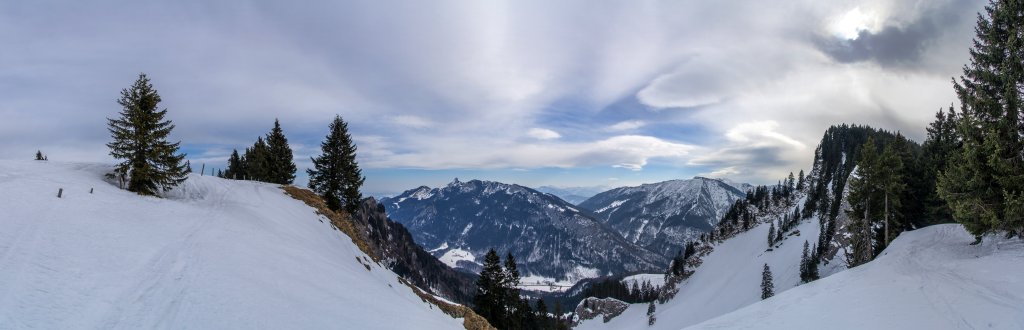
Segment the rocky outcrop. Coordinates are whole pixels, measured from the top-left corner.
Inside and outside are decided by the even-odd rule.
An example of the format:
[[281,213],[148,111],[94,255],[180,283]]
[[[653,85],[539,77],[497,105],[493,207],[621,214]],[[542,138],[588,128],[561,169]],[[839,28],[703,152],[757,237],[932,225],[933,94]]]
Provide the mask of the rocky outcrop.
[[599,317],[602,317],[603,322],[607,323],[608,321],[624,312],[628,308],[629,304],[620,300],[612,298],[601,298],[589,297],[580,302],[575,309],[575,316],[573,320],[573,326],[577,325],[581,322]]

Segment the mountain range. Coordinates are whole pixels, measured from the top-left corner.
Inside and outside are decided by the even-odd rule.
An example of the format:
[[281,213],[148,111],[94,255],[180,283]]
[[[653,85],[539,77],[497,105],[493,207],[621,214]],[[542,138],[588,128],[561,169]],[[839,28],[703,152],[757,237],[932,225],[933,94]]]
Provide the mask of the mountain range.
[[406,226],[417,242],[449,265],[465,269],[473,270],[488,250],[493,248],[503,255],[509,252],[517,257],[520,271],[526,278],[540,278],[554,282],[574,282],[579,279],[621,273],[663,270],[667,264],[667,258],[630,242],[587,212],[555,196],[519,185],[477,180],[463,182],[456,180],[444,187],[438,188],[421,187],[409,190],[397,196],[381,200],[390,218]]

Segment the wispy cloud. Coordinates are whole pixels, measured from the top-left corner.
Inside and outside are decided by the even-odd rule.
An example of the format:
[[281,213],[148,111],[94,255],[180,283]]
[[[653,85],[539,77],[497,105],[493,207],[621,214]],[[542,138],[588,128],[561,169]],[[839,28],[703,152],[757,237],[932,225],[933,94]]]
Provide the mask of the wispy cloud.
[[[302,6],[281,2],[214,2],[190,0],[164,3],[6,2],[0,5],[0,44],[19,51],[0,52],[0,148],[5,158],[29,157],[40,148],[56,159],[107,161],[105,121],[119,110],[113,99],[141,71],[149,73],[177,127],[171,138],[188,145],[195,160],[214,161],[234,148],[245,148],[279,117],[292,143],[302,146],[300,167],[316,149],[335,113],[346,119],[358,144],[361,166],[376,169],[534,168],[549,167],[591,171],[596,182],[610,175],[594,169],[637,170],[625,181],[642,181],[654,162],[675,170],[671,174],[717,173],[755,182],[771,182],[788,171],[807,166],[820,135],[829,124],[857,122],[898,130],[919,139],[934,110],[955,100],[948,82],[966,60],[975,14],[984,3],[957,0],[829,1],[799,0],[786,5],[750,0],[729,2],[659,1],[596,3],[585,1],[306,2]],[[858,38],[836,34],[835,23],[857,8],[863,17],[849,23]],[[638,104],[624,110],[620,103]]]

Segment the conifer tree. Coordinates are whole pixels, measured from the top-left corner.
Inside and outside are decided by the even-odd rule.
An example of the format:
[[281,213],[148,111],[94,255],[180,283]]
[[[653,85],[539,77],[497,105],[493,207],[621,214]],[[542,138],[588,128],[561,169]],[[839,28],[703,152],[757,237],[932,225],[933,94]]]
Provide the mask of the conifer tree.
[[269,182],[271,168],[269,149],[265,141],[262,137],[259,137],[252,147],[246,149],[244,157],[245,163],[245,172],[248,180],[264,182]]
[[529,319],[525,316],[530,312],[523,308],[529,306],[521,301],[519,286],[520,284],[520,275],[517,269],[516,260],[510,252],[506,254],[503,281],[501,286],[504,293],[505,300],[503,305],[507,311],[508,328],[522,328],[523,322]]
[[229,157],[228,164],[226,169],[223,174],[223,178],[239,180],[244,179],[245,175],[244,176],[243,164],[242,160],[238,153],[236,148]]
[[810,259],[809,252],[809,243],[805,240],[801,257],[800,266],[800,277],[802,283],[806,283],[810,281],[809,276],[810,271],[809,270]]
[[143,195],[155,195],[160,191],[167,191],[186,180],[189,169],[183,162],[185,154],[177,154],[180,142],[170,143],[166,139],[175,126],[170,120],[165,120],[166,109],[157,109],[161,98],[145,74],[141,74],[132,86],[122,90],[118,103],[122,108],[119,119],[108,119],[108,128],[114,140],[106,145],[111,149],[110,155],[121,161],[115,168],[114,172],[123,182],[127,181],[127,190]]
[[805,183],[805,177],[804,172],[802,169],[799,171],[798,178],[796,188],[798,191],[802,191]]
[[817,246],[813,244],[810,253],[807,267],[808,269],[808,282],[816,280],[820,278],[818,268],[818,264],[820,261],[820,256],[814,251],[817,251]]
[[329,208],[336,210],[343,208],[350,213],[355,213],[362,198],[359,190],[365,179],[362,175],[356,160],[356,147],[348,131],[347,124],[337,115],[330,125],[330,132],[321,145],[322,155],[311,159],[315,168],[306,170],[309,175],[309,187],[324,198]]
[[488,320],[495,327],[502,328],[506,321],[504,304],[505,302],[503,283],[505,283],[505,273],[502,268],[500,258],[494,249],[490,249],[485,256],[484,261],[483,268],[476,282],[477,287],[474,299],[474,306],[477,313]]
[[648,305],[647,313],[649,326],[655,324],[656,320],[655,314],[656,310],[656,305],[655,307],[654,301],[650,301]]
[[767,237],[769,249],[771,249],[775,243],[776,239],[776,230],[774,225],[774,221],[770,223],[770,227],[768,231],[768,239]]
[[985,8],[985,14],[978,17],[975,41],[970,51],[971,63],[963,67],[963,74],[958,81],[954,78],[954,87],[961,105],[956,131],[962,144],[954,153],[945,172],[939,177],[938,193],[949,205],[955,220],[959,222],[980,241],[983,234],[995,231],[1005,231],[1009,236],[1024,233],[1024,140],[1024,125],[1021,118],[1024,101],[1024,61],[1024,47],[1021,36],[1024,24],[1021,14],[1024,10],[1024,2],[1010,0],[990,1]]
[[550,329],[554,327],[553,323],[551,322],[551,318],[549,314],[549,310],[546,304],[543,299],[538,299],[537,301],[535,310],[540,328],[545,329]]
[[856,176],[849,180],[850,190],[848,201],[852,208],[850,212],[851,223],[848,229],[852,235],[851,250],[847,252],[847,262],[849,267],[854,267],[871,260],[873,254],[873,219],[877,218],[882,200],[879,196],[880,188],[877,172],[879,168],[877,146],[873,137],[869,137],[861,149],[859,160],[857,161]]
[[293,160],[293,154],[287,139],[283,133],[279,121],[275,119],[274,126],[266,138],[267,150],[267,159],[268,165],[266,182],[281,184],[291,184],[295,179],[296,166]]
[[[906,188],[906,184],[903,181],[903,173],[904,165],[895,148],[897,142],[886,145],[883,152],[880,156],[876,165],[878,168],[874,170],[876,176],[876,180],[875,184],[879,186],[883,201],[883,222],[884,238],[875,250],[879,252],[883,250],[895,236],[897,234],[902,231],[902,216],[898,211],[901,207],[902,203],[900,198]],[[898,227],[892,224],[894,222],[901,223]],[[902,137],[899,135],[897,141]]]
[[41,150],[37,150],[37,152],[35,156],[35,160],[39,160],[40,161],[44,160],[44,156],[41,152]]
[[936,119],[927,128],[927,137],[922,146],[923,152],[922,157],[925,189],[927,193],[924,197],[925,209],[929,219],[929,223],[945,223],[953,220],[951,211],[947,203],[939,197],[936,184],[941,173],[946,171],[948,160],[960,146],[960,142],[956,134],[955,127],[957,119],[952,105],[947,113],[940,109],[936,114]]
[[774,287],[772,275],[771,270],[765,262],[762,274],[761,289],[761,299],[763,300],[772,297],[774,294]]

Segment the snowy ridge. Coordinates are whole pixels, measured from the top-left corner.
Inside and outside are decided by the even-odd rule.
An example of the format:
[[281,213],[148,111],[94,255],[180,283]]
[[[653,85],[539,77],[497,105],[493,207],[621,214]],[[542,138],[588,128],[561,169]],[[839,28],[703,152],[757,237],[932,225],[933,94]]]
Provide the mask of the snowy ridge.
[[[121,190],[102,179],[109,165],[0,160],[0,208],[4,211],[0,241],[0,328],[336,328],[340,325],[359,329],[406,328],[429,329],[460,329],[462,323],[422,300],[392,272],[371,261],[352,241],[302,202],[285,195],[278,185],[193,176],[163,199],[143,197]],[[64,188],[63,198],[56,198],[57,188]]]

